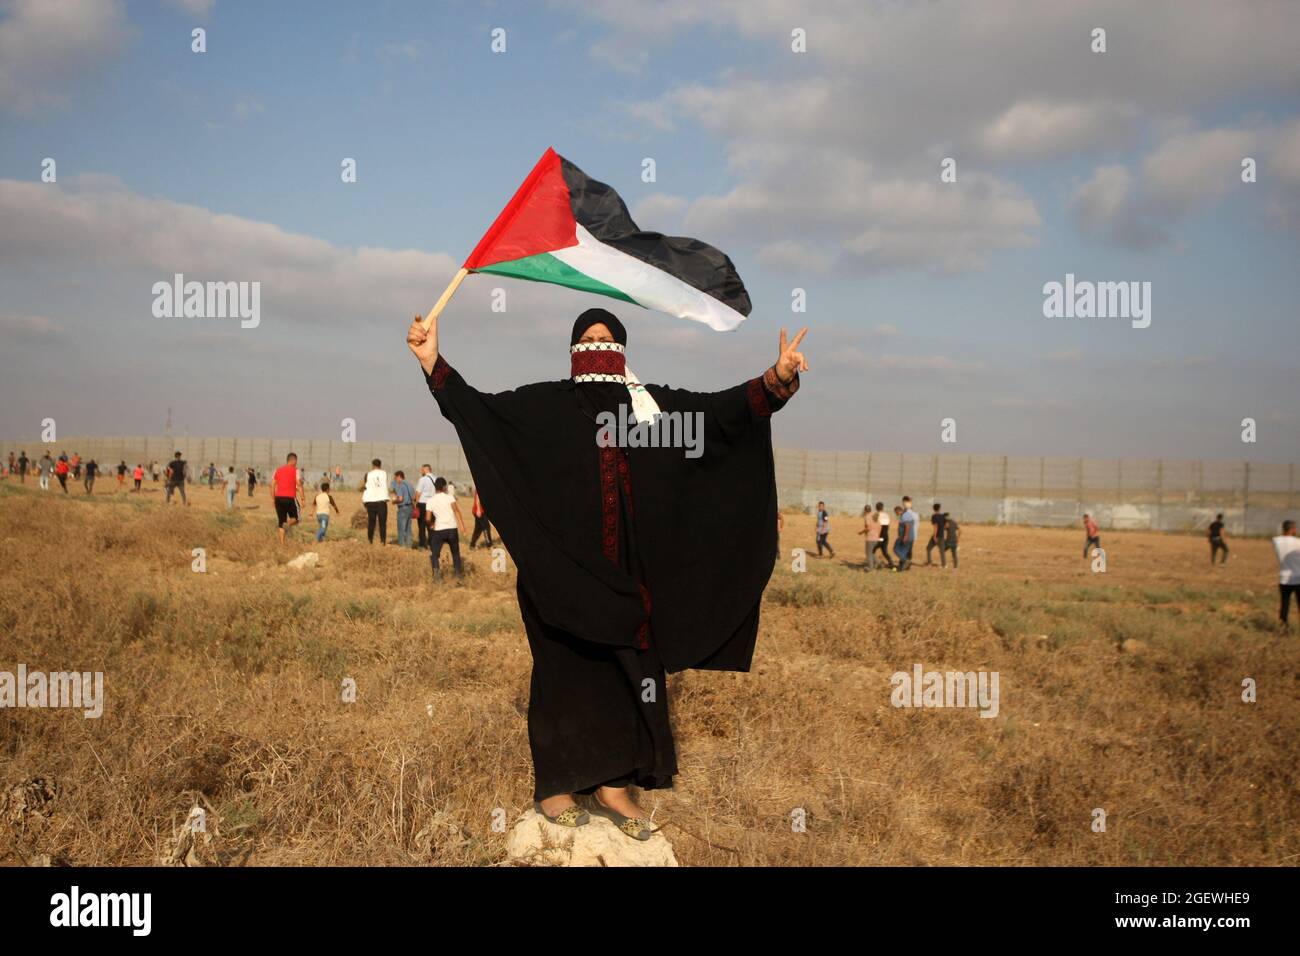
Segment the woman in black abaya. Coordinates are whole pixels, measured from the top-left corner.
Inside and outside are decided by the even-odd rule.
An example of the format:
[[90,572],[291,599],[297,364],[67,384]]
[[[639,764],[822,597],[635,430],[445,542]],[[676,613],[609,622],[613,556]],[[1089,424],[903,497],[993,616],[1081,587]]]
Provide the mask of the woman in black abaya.
[[[426,334],[417,316],[406,339],[444,416],[455,425],[480,494],[518,568],[517,595],[533,659],[528,721],[538,810],[556,822],[575,827],[588,819],[578,800],[637,840],[650,837],[650,824],[627,788],[669,788],[677,771],[664,675],[687,668],[748,671],[756,639],[761,594],[771,572],[775,545],[776,501],[769,418],[799,389],[798,373],[808,367],[798,348],[806,329],[788,343],[783,329],[778,361],[762,375],[722,392],[700,393],[638,383],[625,367],[626,331],[616,317],[601,308],[581,314],[571,334],[571,377],[490,395],[472,389],[438,351],[436,319]],[[687,457],[682,448],[621,447],[598,439],[614,415],[629,418],[629,406],[641,421],[657,411],[691,416],[703,425],[702,455]]]

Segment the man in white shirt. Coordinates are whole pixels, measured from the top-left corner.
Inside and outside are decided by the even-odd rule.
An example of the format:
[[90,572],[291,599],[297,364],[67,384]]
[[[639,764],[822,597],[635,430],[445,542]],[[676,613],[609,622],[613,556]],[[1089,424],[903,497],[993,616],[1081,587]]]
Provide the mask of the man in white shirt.
[[225,480],[226,504],[226,510],[231,511],[234,507],[234,501],[240,485],[240,475],[236,473],[234,465],[230,465]]
[[876,502],[876,513],[880,527],[880,535],[874,549],[880,551],[886,564],[892,571],[895,567],[888,548],[889,540],[889,529],[891,521],[890,515],[885,510],[884,502]]
[[1300,606],[1300,538],[1296,534],[1296,521],[1287,519],[1282,525],[1282,534],[1271,539],[1279,565],[1280,621],[1283,628],[1288,628],[1288,614],[1291,597],[1295,595],[1298,609]]
[[421,468],[421,476],[418,480],[416,488],[417,500],[416,504],[418,529],[418,542],[416,546],[424,550],[428,545],[426,526],[426,515],[428,503],[435,494],[434,478],[429,464],[423,464]]
[[367,512],[367,530],[369,543],[373,544],[375,531],[378,526],[381,545],[386,544],[386,529],[389,495],[389,485],[387,473],[381,469],[381,461],[375,458],[372,462],[372,468],[366,475],[363,490],[363,504]]
[[459,549],[459,534],[465,532],[465,525],[457,501],[447,490],[449,484],[440,476],[435,483],[435,494],[428,504],[427,513],[431,527],[429,541],[434,582],[441,580],[439,561],[442,544],[446,541],[451,552],[456,576],[461,577],[463,570]]

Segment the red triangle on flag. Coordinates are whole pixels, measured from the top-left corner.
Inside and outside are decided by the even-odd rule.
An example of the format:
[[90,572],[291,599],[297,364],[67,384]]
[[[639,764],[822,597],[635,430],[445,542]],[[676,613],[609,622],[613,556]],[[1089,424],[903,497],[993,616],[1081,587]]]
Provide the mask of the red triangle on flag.
[[570,202],[569,190],[562,176],[560,157],[549,147],[507,205],[501,212],[464,263],[464,268],[471,271],[494,264],[523,258],[577,245],[576,224]]

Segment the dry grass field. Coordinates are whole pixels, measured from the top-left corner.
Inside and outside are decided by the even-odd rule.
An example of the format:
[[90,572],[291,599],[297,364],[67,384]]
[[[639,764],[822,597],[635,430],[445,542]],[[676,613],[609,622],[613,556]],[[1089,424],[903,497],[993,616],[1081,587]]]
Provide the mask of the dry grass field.
[[[1267,540],[1234,540],[1230,565],[1211,569],[1203,538],[1103,531],[1109,570],[1095,575],[1081,557],[1082,531],[964,526],[960,570],[864,574],[856,518],[835,518],[836,559],[816,559],[810,516],[787,514],[783,548],[812,547],[806,574],[793,574],[786,558],[769,584],[753,672],[675,674],[669,682],[681,771],[676,789],[643,795],[685,865],[1210,865],[1294,865],[1299,861],[1300,641],[1276,631],[1276,567]],[[511,819],[532,800],[525,716],[530,659],[514,599],[514,573],[491,573],[487,551],[473,551],[465,583],[433,586],[427,553],[371,545],[347,524],[360,495],[336,494],[343,512],[319,547],[305,525],[281,551],[264,487],[227,516],[222,493],[194,486],[191,507],[164,507],[158,484],[135,496],[104,479],[94,497],[38,489],[0,484],[0,669],[104,671],[107,704],[100,720],[69,710],[0,709],[0,858],[12,864],[149,865],[167,857],[191,805],[207,805],[211,840],[195,854],[205,864],[491,865],[503,862],[505,835],[491,827],[497,807]],[[890,675],[920,662],[926,669],[998,671],[1001,712],[892,708]],[[25,804],[13,789],[40,776],[54,799]],[[293,572],[284,562],[307,549],[320,552],[318,568]],[[207,548],[207,573],[191,571],[193,547]],[[1258,703],[1242,702],[1242,679],[1257,681]],[[340,701],[342,679],[356,680],[356,703]],[[807,832],[792,832],[791,812],[806,810]],[[1106,832],[1094,832],[1092,810],[1106,810]]]

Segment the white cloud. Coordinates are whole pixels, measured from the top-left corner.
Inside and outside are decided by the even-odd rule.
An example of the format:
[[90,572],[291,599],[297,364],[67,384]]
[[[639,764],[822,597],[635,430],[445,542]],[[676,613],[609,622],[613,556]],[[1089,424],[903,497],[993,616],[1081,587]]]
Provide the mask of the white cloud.
[[830,270],[831,262],[827,257],[815,251],[805,243],[793,240],[784,240],[764,245],[758,252],[758,259],[761,264],[769,268],[794,273],[804,273],[825,274]]
[[0,108],[25,115],[67,107],[73,91],[86,75],[96,72],[125,48],[128,36],[124,5],[118,0],[6,0],[0,7]]
[[978,141],[986,154],[994,158],[1041,158],[1095,150],[1099,147],[1124,143],[1132,136],[1138,110],[1130,104],[1105,102],[1053,101],[1042,99],[1019,100],[995,119],[979,134]]
[[[603,56],[620,47],[636,51],[634,69],[643,68],[686,31],[750,40],[755,54],[709,80],[694,79],[622,110],[651,132],[699,129],[721,140],[738,185],[721,195],[699,197],[685,220],[707,242],[754,242],[772,260],[829,242],[839,245],[837,265],[864,270],[920,268],[941,273],[984,268],[996,251],[1034,243],[1040,215],[1027,194],[988,163],[1097,156],[1114,163],[1114,153],[1153,132],[1170,137],[1178,119],[1224,106],[1242,94],[1288,93],[1300,86],[1300,57],[1295,57],[1296,7],[1278,3],[1252,4],[1248,14],[1213,0],[1098,0],[1085,6],[1013,0],[986,0],[978,4],[930,3],[900,4],[831,0],[795,8],[778,0],[671,0],[654,4],[607,0],[584,6],[588,17],[608,28],[599,43]],[[1146,211],[1199,181],[1215,161],[1206,143],[1196,150],[1202,167],[1183,168],[1172,158],[1154,157],[1150,182],[1130,184],[1144,208],[1139,215],[1104,207],[1128,187],[1112,172],[1094,177],[1074,203],[1077,220],[1130,245],[1172,242],[1167,211],[1150,228],[1141,223]],[[960,175],[954,189],[939,188],[939,159],[956,156]],[[1110,52],[1092,54],[1089,34],[1101,22],[1108,28]],[[789,52],[791,27],[807,29],[808,53]],[[1274,215],[1288,218],[1284,203]]]
[[629,211],[633,219],[641,229],[666,233],[679,227],[681,219],[689,204],[684,197],[663,193],[655,193],[641,200]]
[[0,220],[7,225],[0,233],[0,259],[13,268],[25,262],[52,266],[70,274],[90,270],[139,274],[149,284],[179,272],[198,280],[262,281],[262,310],[281,309],[292,317],[327,322],[364,314],[404,315],[413,303],[430,299],[439,280],[454,274],[457,264],[449,256],[418,251],[341,247],[317,238],[288,232],[272,224],[216,212],[198,206],[138,195],[103,177],[81,177],[67,186],[0,179]]
[[215,4],[215,0],[167,0],[170,4],[183,12],[196,17],[207,18]]
[[64,328],[60,323],[46,316],[26,314],[0,313],[0,339],[9,339],[45,342],[61,338],[64,334]]
[[[1137,172],[1121,164],[1098,165],[1089,179],[1076,187],[1069,201],[1069,212],[1082,233],[1134,249],[1172,243],[1175,225],[1234,194],[1247,199],[1255,188],[1266,190],[1265,215],[1283,228],[1293,230],[1300,217],[1300,120],[1280,124],[1259,123],[1247,128],[1190,129],[1181,123],[1136,164]],[[1261,186],[1242,183],[1242,160],[1249,156],[1257,160]]]

